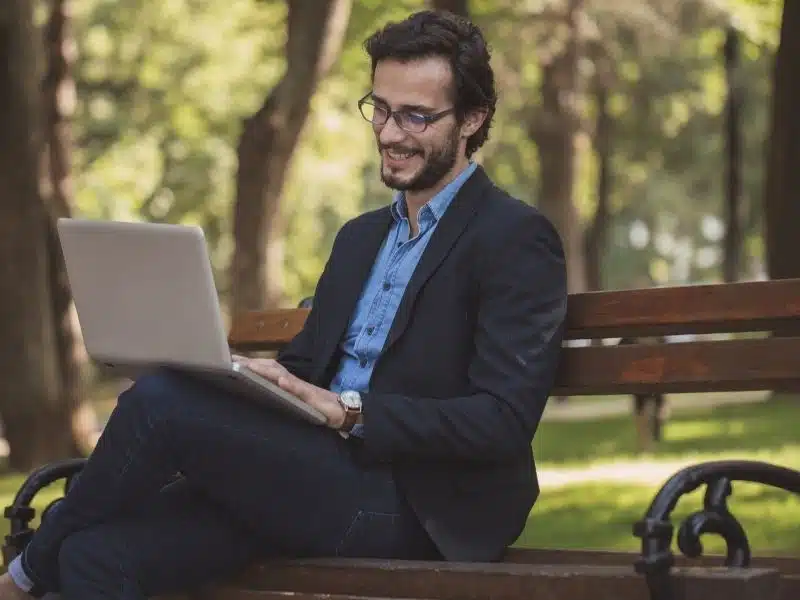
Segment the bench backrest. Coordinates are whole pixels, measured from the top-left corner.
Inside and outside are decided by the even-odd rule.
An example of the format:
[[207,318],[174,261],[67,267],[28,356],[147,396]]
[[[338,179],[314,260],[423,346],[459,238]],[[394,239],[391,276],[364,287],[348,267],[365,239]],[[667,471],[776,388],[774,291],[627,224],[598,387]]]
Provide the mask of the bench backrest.
[[[773,334],[798,330],[800,323],[800,279],[780,280],[597,292],[570,295],[566,323],[566,337],[554,395],[585,395],[658,391],[671,392],[785,389],[800,383],[800,337]],[[230,345],[239,351],[278,350],[299,332],[309,312],[307,308],[246,312],[234,317],[229,336]],[[617,345],[619,338],[639,338],[649,336],[666,336],[667,343]],[[675,340],[673,336],[689,336],[684,340]],[[595,341],[582,344],[576,341]]]

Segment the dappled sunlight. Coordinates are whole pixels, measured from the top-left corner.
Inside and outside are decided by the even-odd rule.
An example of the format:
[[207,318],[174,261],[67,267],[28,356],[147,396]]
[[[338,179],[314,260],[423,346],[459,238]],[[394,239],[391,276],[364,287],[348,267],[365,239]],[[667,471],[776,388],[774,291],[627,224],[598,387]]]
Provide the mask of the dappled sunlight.
[[680,422],[668,424],[665,428],[664,435],[665,439],[671,441],[695,440],[703,438],[714,438],[729,432],[729,423],[717,421],[712,422],[706,421],[690,421],[688,422]]
[[[530,547],[581,548],[637,551],[639,540],[632,535],[633,524],[642,517],[658,488],[653,486],[590,483],[543,491],[528,520],[527,526],[517,545]],[[731,511],[742,522],[751,542],[753,553],[757,555],[767,553],[800,554],[800,498],[789,493],[750,483],[735,483],[730,505]],[[703,488],[682,498],[673,515],[673,523],[677,526],[686,516],[702,507]],[[706,536],[702,540],[707,553],[721,553],[724,549],[722,541],[714,536]]]
[[[796,469],[800,468],[800,403],[789,401],[759,401],[702,408],[676,403],[664,431],[664,438],[651,453],[639,453],[636,448],[634,426],[630,415],[584,420],[542,422],[534,443],[542,490],[518,546],[607,549],[637,551],[639,540],[632,535],[632,525],[643,516],[654,496],[668,478],[683,467],[703,461],[744,459],[757,460]],[[734,481],[729,507],[748,533],[754,554],[800,554],[800,496],[752,483]],[[682,498],[673,515],[673,523],[677,525],[692,512],[701,509],[705,489],[701,488]],[[724,549],[723,541],[713,536],[705,536],[702,540],[706,553],[721,553]]]
[[675,409],[665,425],[663,439],[651,453],[643,454],[637,450],[633,421],[630,415],[586,421],[556,422],[542,422],[533,444],[537,463],[542,468],[623,462],[694,460],[716,459],[725,456],[766,460],[780,459],[779,464],[800,466],[800,403],[775,401],[728,405],[688,411]]

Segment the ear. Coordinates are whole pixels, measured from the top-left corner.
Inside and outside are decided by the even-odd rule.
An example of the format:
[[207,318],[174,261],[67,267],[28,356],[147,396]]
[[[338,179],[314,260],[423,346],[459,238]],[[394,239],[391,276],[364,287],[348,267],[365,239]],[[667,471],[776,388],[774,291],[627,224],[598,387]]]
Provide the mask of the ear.
[[464,138],[469,138],[482,126],[488,115],[488,111],[484,110],[474,110],[467,113],[461,126],[461,136]]

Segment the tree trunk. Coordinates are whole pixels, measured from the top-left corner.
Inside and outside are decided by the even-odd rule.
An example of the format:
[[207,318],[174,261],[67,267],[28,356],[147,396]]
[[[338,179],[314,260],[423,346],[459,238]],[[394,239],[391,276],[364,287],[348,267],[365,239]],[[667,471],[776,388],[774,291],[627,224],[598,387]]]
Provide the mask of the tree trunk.
[[587,289],[584,237],[574,198],[575,183],[578,175],[581,150],[580,139],[583,131],[581,103],[584,96],[584,83],[579,71],[579,60],[582,54],[581,14],[583,9],[583,0],[570,0],[567,15],[567,34],[561,50],[545,61],[542,70],[542,82],[541,87],[542,105],[532,122],[529,132],[538,149],[540,164],[540,189],[538,205],[545,215],[552,221],[562,238],[566,252],[568,275],[568,288],[571,293],[582,292]]
[[[797,226],[800,221],[800,203],[797,198],[797,191],[800,187],[800,113],[796,110],[800,103],[800,81],[796,75],[800,69],[800,39],[795,32],[800,28],[800,2],[786,1],[784,6],[779,47],[776,56],[773,79],[771,134],[768,143],[764,203],[766,229],[765,233],[769,276],[773,279],[800,278],[800,245],[798,241]],[[800,335],[800,327],[793,325],[774,332],[778,335]],[[793,386],[789,389],[775,391],[800,393],[800,388]]]
[[738,280],[741,270],[743,215],[741,188],[741,132],[740,121],[742,94],[739,47],[739,35],[735,28],[728,27],[723,51],[727,81],[727,98],[725,114],[726,162],[726,178],[725,182],[726,196],[726,232],[724,240],[723,273],[725,282],[734,282]]
[[294,0],[288,3],[288,35],[286,45],[286,72],[258,111],[244,122],[238,148],[237,192],[234,209],[233,230],[235,246],[231,266],[231,308],[234,312],[277,306],[282,302],[283,236],[280,218],[280,200],[284,182],[295,148],[310,110],[310,103],[319,82],[329,70],[340,53],[351,9],[351,0]]
[[71,120],[75,110],[75,85],[72,76],[72,66],[76,53],[76,45],[71,32],[71,0],[51,0],[51,10],[45,30],[46,72],[43,83],[45,163],[41,176],[52,218],[48,228],[48,248],[50,264],[50,282],[57,354],[60,369],[62,402],[66,410],[72,411],[74,439],[79,443],[74,452],[88,453],[95,427],[94,411],[84,399],[82,375],[85,362],[85,355],[79,336],[64,262],[55,227],[55,219],[70,216],[73,194],[71,172]]
[[597,205],[594,217],[586,233],[586,251],[585,255],[587,284],[589,290],[603,290],[603,261],[606,251],[607,235],[610,217],[611,172],[611,119],[608,109],[608,88],[600,83],[597,87],[596,95],[598,115],[595,132],[595,146],[598,164],[597,199]]
[[800,69],[800,37],[795,33],[800,27],[800,3],[787,1],[784,6],[780,43],[775,60],[772,101],[772,127],[768,145],[765,192],[766,241],[769,276],[774,279],[800,277],[800,247],[798,240],[797,228],[800,221],[800,203],[797,199],[797,191],[800,187],[800,114],[797,109],[800,104],[800,79],[796,76]]
[[71,433],[71,413],[62,403],[58,363],[56,355],[50,287],[47,235],[50,220],[39,190],[40,163],[42,155],[40,78],[37,66],[37,33],[33,19],[33,4],[27,0],[4,0],[0,13],[0,63],[7,66],[0,71],[0,189],[4,191],[0,205],[0,372],[0,413],[10,450],[9,467],[24,471],[48,461],[70,455],[75,445]]
[[464,17],[469,18],[469,12],[468,8],[469,0],[431,0],[431,5],[433,9],[438,10],[448,11]]

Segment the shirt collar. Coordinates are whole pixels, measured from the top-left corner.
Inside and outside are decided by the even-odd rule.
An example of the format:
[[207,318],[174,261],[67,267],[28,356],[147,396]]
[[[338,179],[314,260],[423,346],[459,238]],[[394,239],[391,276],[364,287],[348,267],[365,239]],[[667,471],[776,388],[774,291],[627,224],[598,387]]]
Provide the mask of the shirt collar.
[[[420,210],[418,216],[420,222],[424,213],[429,212],[432,216],[434,221],[438,221],[442,217],[462,186],[477,168],[477,163],[471,162],[449,183],[425,204]],[[405,196],[403,192],[397,192],[390,207],[391,213],[395,221],[399,221],[407,217],[407,207],[405,201]]]

